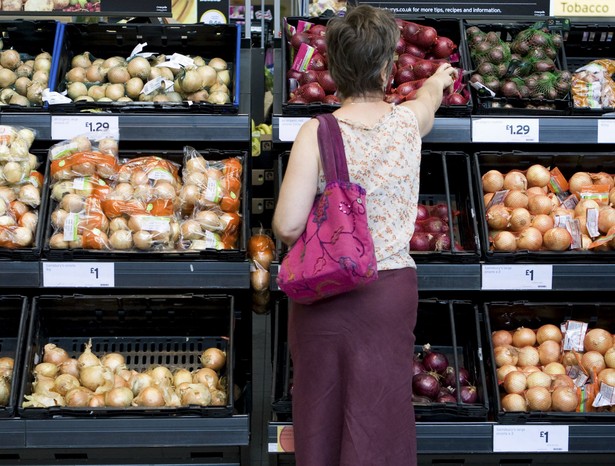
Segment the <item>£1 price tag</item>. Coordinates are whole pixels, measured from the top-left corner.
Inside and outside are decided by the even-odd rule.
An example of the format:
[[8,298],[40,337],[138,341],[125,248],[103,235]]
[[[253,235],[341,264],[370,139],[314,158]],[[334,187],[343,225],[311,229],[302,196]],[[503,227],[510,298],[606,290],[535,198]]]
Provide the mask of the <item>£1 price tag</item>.
[[569,449],[569,426],[564,425],[493,425],[493,452],[567,452]]
[[311,118],[302,118],[284,117],[279,118],[279,140],[286,142],[294,142],[299,130],[304,123]]
[[480,118],[472,120],[472,142],[503,142],[520,143],[539,142],[539,131],[540,119],[495,118]]
[[598,119],[597,140],[598,143],[615,143],[615,119]]
[[56,115],[52,116],[51,129],[52,139],[63,140],[70,139],[80,135],[84,135],[93,140],[97,140],[108,137],[119,139],[119,116],[77,115]]
[[115,287],[114,263],[100,262],[43,262],[43,287]]
[[522,264],[504,265],[482,265],[481,269],[482,273],[482,284],[481,288],[484,290],[505,290],[540,289],[547,290],[552,289],[552,265]]

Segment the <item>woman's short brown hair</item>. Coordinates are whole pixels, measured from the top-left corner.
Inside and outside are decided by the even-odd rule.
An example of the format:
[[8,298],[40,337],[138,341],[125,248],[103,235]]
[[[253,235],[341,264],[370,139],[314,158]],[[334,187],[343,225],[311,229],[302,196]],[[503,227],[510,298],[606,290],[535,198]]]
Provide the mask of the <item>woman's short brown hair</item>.
[[343,97],[362,96],[376,92],[382,92],[384,84],[381,75],[382,71],[386,66],[387,76],[391,71],[395,49],[400,33],[392,13],[386,10],[363,4],[348,10],[346,17],[334,18],[328,22],[326,34],[329,70],[337,86],[339,92]]

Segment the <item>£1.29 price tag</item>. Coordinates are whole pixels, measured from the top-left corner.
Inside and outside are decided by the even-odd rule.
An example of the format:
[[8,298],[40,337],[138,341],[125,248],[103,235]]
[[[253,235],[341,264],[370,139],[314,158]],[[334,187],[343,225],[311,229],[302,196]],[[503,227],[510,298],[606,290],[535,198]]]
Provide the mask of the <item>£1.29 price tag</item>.
[[552,265],[523,264],[482,265],[481,269],[482,273],[482,290],[488,290],[548,290],[552,289]]
[[615,119],[598,119],[597,138],[597,143],[615,143]]
[[289,142],[294,142],[299,130],[304,123],[311,118],[282,117],[279,120],[279,137],[280,141]]
[[501,142],[520,143],[539,142],[539,135],[540,119],[501,118],[478,118],[472,120],[472,142]]
[[569,449],[569,426],[565,425],[493,425],[493,452],[567,452]]
[[114,263],[100,262],[43,262],[43,287],[105,287],[115,287]]
[[91,139],[96,140],[107,137],[119,139],[119,116],[80,115],[52,115],[51,128],[52,139],[59,140],[66,140],[81,135],[86,135]]

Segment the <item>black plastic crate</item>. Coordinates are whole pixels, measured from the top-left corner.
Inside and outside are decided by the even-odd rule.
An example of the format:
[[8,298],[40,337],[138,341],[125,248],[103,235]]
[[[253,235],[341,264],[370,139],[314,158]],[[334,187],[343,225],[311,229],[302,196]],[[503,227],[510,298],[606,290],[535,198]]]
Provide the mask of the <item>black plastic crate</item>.
[[[306,104],[297,104],[287,103],[290,96],[289,82],[285,75],[292,65],[290,42],[285,35],[282,41],[282,68],[283,72],[282,81],[282,114],[290,116],[307,116],[333,112],[340,106],[317,102]],[[468,70],[469,64],[469,56],[463,38],[462,22],[457,19],[435,19],[417,18],[400,16],[399,18],[435,28],[441,35],[449,38],[457,44],[460,57],[460,63],[456,65]],[[471,95],[470,99],[466,105],[441,106],[437,112],[437,116],[459,117],[470,116],[473,107]],[[330,18],[320,17],[285,17],[286,23],[296,27],[300,20],[320,25],[326,25]]]
[[276,301],[271,320],[273,328],[272,335],[272,383],[271,404],[272,410],[277,419],[282,421],[289,420],[292,416],[292,363],[289,350],[287,329],[288,323],[288,299],[284,296]]
[[[568,320],[574,320],[588,323],[588,330],[598,327],[611,331],[615,331],[615,308],[612,303],[602,303],[598,302],[584,303],[533,302],[529,301],[510,302],[499,301],[485,303],[483,309],[485,320],[486,334],[490,336],[493,330],[516,330],[519,326],[536,330],[544,324],[552,324],[558,326]],[[501,423],[514,424],[533,422],[565,423],[582,422],[613,422],[615,413],[609,412],[554,412],[548,411],[508,412],[502,411],[500,395],[506,392],[498,387],[492,339],[489,337],[485,348],[489,348],[489,354],[486,358],[486,365],[494,400],[492,404],[497,421]]]
[[[23,379],[18,400],[19,415],[26,418],[44,418],[60,416],[94,417],[109,416],[166,416],[191,415],[219,417],[232,415],[233,410],[234,328],[234,298],[228,295],[198,295],[184,294],[154,297],[148,296],[88,296],[84,295],[62,296],[41,296],[33,299],[30,322],[27,335]],[[92,343],[92,352],[99,357],[109,352],[119,352],[125,356],[127,368],[142,371],[157,365],[163,365],[171,369],[184,368],[192,371],[201,367],[200,357],[205,348],[214,347],[226,352],[227,362],[220,375],[227,377],[228,385],[226,390],[228,401],[226,406],[197,406],[150,408],[142,407],[118,408],[79,408],[73,407],[23,408],[24,395],[32,394],[33,367],[42,360],[45,344],[53,343],[67,351],[71,357],[78,357],[90,339]]]
[[[572,74],[579,68],[588,64],[593,60],[602,59],[608,59],[615,60],[615,25],[608,23],[594,23],[572,22],[570,29],[564,36],[567,64],[568,69]],[[585,115],[600,115],[606,113],[615,111],[614,107],[598,108],[587,108],[575,107],[573,101],[572,110],[572,114]]]
[[[49,241],[55,230],[51,224],[51,213],[56,209],[58,202],[51,198],[51,176],[49,168],[50,160],[48,159],[47,164],[45,188],[42,195],[47,203],[41,255],[46,259],[63,261],[77,259],[94,260],[107,259],[128,260],[133,259],[158,261],[162,259],[175,260],[187,260],[200,259],[234,261],[241,261],[245,260],[247,249],[247,243],[250,235],[249,224],[249,180],[248,157],[247,152],[238,150],[198,149],[197,150],[205,159],[214,161],[232,157],[243,157],[241,196],[241,201],[239,213],[241,217],[240,233],[237,242],[237,249],[215,250],[216,249],[196,250],[141,251],[134,249],[126,251],[112,250],[77,249],[52,249],[49,245]],[[166,150],[164,151],[120,151],[118,159],[131,159],[144,156],[157,156],[178,164],[183,165],[184,152],[179,150],[175,151]]]
[[0,418],[4,418],[11,417],[15,414],[17,405],[19,401],[19,387],[21,380],[21,374],[23,363],[24,341],[27,329],[28,309],[28,302],[27,298],[20,296],[0,296],[0,357],[11,357],[14,361],[13,373],[11,382],[9,399],[8,404],[4,406],[0,406]]
[[198,24],[190,25],[177,24],[167,25],[145,24],[110,24],[94,23],[92,24],[66,24],[63,33],[59,47],[61,52],[58,70],[56,91],[61,92],[66,89],[65,74],[69,71],[72,58],[76,55],[88,51],[96,58],[108,58],[112,56],[122,56],[126,58],[138,44],[148,42],[144,52],[152,52],[169,55],[176,53],[188,55],[199,55],[207,59],[217,57],[224,59],[228,64],[232,82],[229,87],[231,103],[218,105],[205,102],[183,102],[179,103],[159,102],[75,102],[64,104],[55,104],[50,106],[50,111],[71,112],[100,108],[114,112],[169,112],[223,114],[237,113],[239,104],[240,56],[240,26],[223,24],[215,25]]
[[486,208],[483,195],[481,178],[483,174],[492,169],[500,170],[503,174],[514,169],[524,171],[532,165],[539,164],[549,168],[558,167],[567,180],[577,171],[615,173],[615,158],[613,153],[587,153],[525,152],[521,151],[499,152],[484,152],[474,153],[475,176],[478,201],[478,212],[481,241],[484,246],[485,259],[489,262],[543,262],[564,261],[569,262],[612,261],[615,256],[615,251],[570,250],[566,251],[521,251],[507,252],[490,250],[488,225],[485,218]]
[[416,262],[477,262],[480,258],[480,244],[474,204],[472,180],[469,156],[465,153],[452,151],[439,152],[431,151],[423,151],[421,157],[419,203],[429,206],[441,203],[448,205],[448,220],[451,249],[439,251],[410,251],[413,258]]
[[[55,48],[58,32],[58,22],[51,20],[28,20],[21,19],[14,21],[0,21],[0,38],[2,41],[4,50],[13,49],[17,50],[20,54],[22,61],[30,59],[43,52],[47,52],[52,55],[52,62],[49,74],[49,83],[50,89],[57,81],[57,67],[54,65],[58,59]],[[0,106],[0,111],[33,112],[45,111],[48,108],[44,101],[43,105],[27,106],[29,107],[11,104]]]
[[44,235],[46,223],[46,216],[48,203],[48,198],[45,194],[47,190],[46,164],[47,152],[43,150],[31,149],[31,153],[35,155],[40,163],[37,171],[41,173],[45,180],[41,189],[41,200],[40,204],[36,210],[38,213],[38,219],[37,228],[33,235],[34,243],[32,247],[11,249],[9,248],[0,248],[0,265],[3,260],[24,260],[28,261],[33,260],[38,260],[41,255],[42,246],[44,241]]
[[459,367],[465,367],[470,374],[470,378],[476,389],[478,397],[477,402],[472,404],[462,403],[459,397],[459,387],[454,387],[457,403],[414,403],[415,413],[417,422],[486,421],[489,410],[486,379],[482,359],[482,346],[477,307],[468,301],[457,301],[419,300],[417,323],[415,329],[415,353],[423,353],[423,345],[429,344],[432,350],[444,353],[447,357],[450,366],[458,373]]
[[[477,114],[482,115],[523,115],[527,114],[534,115],[554,116],[569,115],[571,105],[570,92],[564,98],[554,99],[534,99],[510,98],[499,95],[494,97],[480,95],[473,87],[472,92]],[[470,54],[470,47],[466,31],[468,27],[476,26],[486,33],[491,31],[496,32],[502,41],[510,43],[519,32],[530,27],[536,23],[535,21],[522,21],[488,22],[477,20],[465,20],[463,27],[463,40],[467,47]],[[558,70],[568,70],[566,51],[561,46],[554,61]],[[563,29],[558,26],[550,26],[551,31],[563,35]],[[525,108],[527,104],[537,107],[548,105],[553,108]],[[470,69],[475,69],[476,65],[469,55]],[[539,20],[549,23],[549,19],[541,19]]]

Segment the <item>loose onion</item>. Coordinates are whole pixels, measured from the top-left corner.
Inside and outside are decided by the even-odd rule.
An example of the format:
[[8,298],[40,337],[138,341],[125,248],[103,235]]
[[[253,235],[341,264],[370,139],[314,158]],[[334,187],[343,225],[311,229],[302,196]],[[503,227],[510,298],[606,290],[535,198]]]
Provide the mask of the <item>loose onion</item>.
[[542,343],[538,348],[540,362],[543,366],[553,362],[558,362],[561,354],[561,348],[559,342],[548,340]]
[[536,164],[529,167],[526,173],[526,177],[528,185],[528,187],[542,187],[547,186],[550,180],[551,175],[548,169],[541,165]]
[[540,360],[538,349],[532,346],[525,346],[518,349],[518,366],[522,367],[529,366],[535,366],[539,364]]
[[561,361],[564,366],[573,366],[578,365],[580,360],[580,355],[578,360],[577,357],[573,351],[565,351],[562,356],[562,361]]
[[516,366],[508,364],[509,365],[504,365],[496,369],[496,373],[498,382],[503,382],[503,381],[507,374],[511,372],[518,371],[518,369]]
[[539,194],[531,197],[528,200],[528,209],[530,213],[534,215],[545,214],[547,215],[551,213],[554,207],[551,200],[548,196],[543,194]]
[[499,251],[512,252],[516,250],[516,245],[517,241],[515,236],[513,233],[506,231],[500,231],[494,236],[493,241],[494,250]]
[[573,388],[575,387],[574,382],[568,375],[564,374],[559,374],[552,376],[552,380],[551,389],[553,391],[559,387],[566,387]]
[[598,381],[602,383],[604,383],[613,387],[615,387],[615,369],[611,368],[606,368],[604,369],[598,373]]
[[211,403],[211,391],[207,387],[207,386],[201,383],[196,383],[194,384],[188,384],[180,389],[180,393],[181,401],[182,405],[195,405],[206,406]]
[[517,239],[517,250],[523,250],[536,251],[541,249],[543,241],[543,236],[541,232],[536,228],[532,227],[528,227],[521,231]]
[[601,233],[607,234],[610,229],[615,225],[615,209],[609,206],[604,206],[600,209],[598,219],[598,228]]
[[134,395],[136,396],[146,388],[154,385],[154,381],[150,375],[146,373],[139,373],[135,373],[130,381],[132,390]]
[[505,175],[504,180],[503,188],[510,190],[518,190],[525,191],[527,188],[527,180],[525,176],[522,172],[516,171],[510,171]]
[[112,387],[113,378],[111,373],[108,369],[101,365],[96,366],[88,366],[81,368],[79,377],[82,385],[90,390],[95,391],[99,388],[107,384],[110,379]]
[[78,359],[79,367],[82,368],[90,366],[96,366],[101,365],[99,358],[91,352],[92,343],[91,340],[86,344],[84,352],[80,355]]
[[572,242],[572,238],[569,232],[564,228],[560,227],[556,227],[549,230],[544,234],[543,239],[543,243],[546,248],[551,251],[564,251],[569,249]]
[[551,324],[545,324],[538,328],[536,334],[536,338],[539,345],[546,341],[553,341],[558,342],[562,341],[563,337],[562,333],[559,327],[555,325]]
[[164,397],[162,392],[159,388],[152,386],[148,386],[143,389],[133,400],[133,405],[137,406],[150,407],[159,407],[164,406],[165,402]]
[[613,178],[610,174],[603,172],[597,173],[591,173],[590,176],[594,185],[605,185],[609,187],[609,189],[613,188],[614,184]]
[[217,373],[213,369],[205,367],[198,370],[193,373],[192,378],[192,383],[201,383],[205,385],[211,389],[216,389],[219,379]]
[[607,331],[603,329],[599,328],[595,328],[588,331],[585,336],[584,341],[584,347],[585,351],[596,351],[603,355],[605,354],[607,350],[613,346],[613,338],[611,334]]
[[540,386],[536,386],[528,389],[525,394],[525,396],[529,409],[533,411],[548,411],[551,407],[552,402],[551,395],[548,389],[544,387]]
[[581,199],[577,204],[574,209],[575,217],[585,217],[587,209],[599,209],[599,206],[597,202],[591,199]]
[[[510,219],[509,221],[511,230],[517,232],[525,229],[530,226],[531,222],[531,217],[530,212],[526,209],[522,207],[517,207],[512,210],[510,215]],[[542,234],[540,241],[542,244]]]
[[177,369],[173,374],[173,384],[176,388],[177,387],[183,383],[192,383],[192,375],[190,371],[186,369]]
[[552,362],[543,367],[543,372],[553,376],[560,374],[566,374],[566,370],[565,368],[561,363],[557,362]]
[[503,411],[508,412],[522,412],[527,410],[527,404],[525,398],[519,394],[513,393],[504,396],[501,401],[501,406]]
[[54,385],[53,390],[63,396],[67,395],[67,392],[73,389],[81,386],[80,382],[75,376],[68,374],[60,374],[54,381]]
[[560,412],[572,412],[576,410],[578,403],[578,398],[577,394],[576,389],[569,387],[558,387],[553,390],[552,396],[552,410]]
[[593,185],[593,181],[589,173],[583,172],[576,172],[569,180],[569,188],[570,192],[577,195],[581,192],[584,187]]
[[502,230],[508,227],[510,219],[510,213],[509,209],[505,206],[501,204],[497,204],[492,206],[487,210],[486,215],[486,219],[489,227],[495,230]]
[[63,349],[59,347],[52,343],[49,343],[44,346],[43,362],[47,362],[52,363],[59,366],[63,363],[67,361],[69,357],[68,353]]
[[58,366],[52,363],[40,363],[35,366],[33,371],[36,376],[40,376],[54,378],[58,371]]
[[67,406],[72,407],[87,407],[89,402],[92,395],[92,392],[84,387],[79,387],[72,389],[65,394],[65,401]]
[[92,394],[88,402],[88,407],[104,407],[105,405],[105,399],[104,401],[105,396],[103,392],[98,394]]
[[584,369],[590,374],[596,373],[597,374],[607,367],[603,356],[600,352],[594,350],[585,352],[581,358],[581,363]]
[[530,388],[535,387],[539,387],[550,388],[552,383],[552,377],[549,375],[541,371],[536,371],[527,375],[527,386]]
[[615,368],[615,347],[611,347],[605,352],[604,357],[605,363],[607,367],[611,368]]
[[504,206],[511,208],[523,208],[525,209],[528,205],[528,196],[523,191],[517,190],[510,190],[506,196],[504,200]]
[[161,385],[171,385],[173,380],[173,375],[167,367],[163,366],[157,366],[147,371],[147,373],[152,377],[154,384]]
[[214,347],[205,350],[201,355],[200,360],[203,366],[217,371],[224,367],[226,360],[226,353],[219,349]]
[[251,256],[255,255],[257,252],[270,251],[275,251],[275,245],[272,239],[268,235],[264,234],[257,234],[251,236],[248,242],[248,254]]
[[527,379],[526,375],[519,371],[515,371],[508,373],[505,377],[502,385],[507,393],[514,393],[521,394],[526,390],[527,386]]
[[531,187],[526,190],[526,195],[527,193],[528,197],[532,197],[536,195],[545,195],[547,192],[546,188],[542,188],[534,186],[535,187]]
[[105,393],[105,405],[111,407],[119,407],[117,408],[127,407],[131,406],[133,399],[133,393],[129,388],[125,387],[121,387],[117,388],[114,388],[109,391]]
[[535,332],[531,329],[524,327],[520,327],[515,330],[512,336],[513,341],[513,345],[518,348],[528,346],[533,346],[536,341],[536,336]]
[[499,346],[494,348],[494,359],[497,367],[501,367],[505,365],[516,365],[518,361],[518,352],[514,347],[510,346]]
[[[483,197],[483,201],[485,206],[488,206],[492,199],[493,199],[494,193],[486,193]],[[418,220],[418,215],[417,218]]]
[[508,345],[512,345],[512,335],[510,331],[504,330],[498,330],[492,332],[492,343],[494,347]]
[[523,372],[526,376],[526,377],[535,372],[540,372],[541,370],[538,366],[534,365],[527,365],[529,366],[520,367],[521,372]]
[[103,366],[110,368],[111,372],[116,373],[120,370],[126,368],[125,363],[125,359],[123,355],[119,353],[108,353],[103,355],[100,360]]
[[50,391],[54,388],[54,384],[55,380],[49,377],[39,376],[37,375],[35,380],[32,385],[34,393],[39,393],[43,394]]

